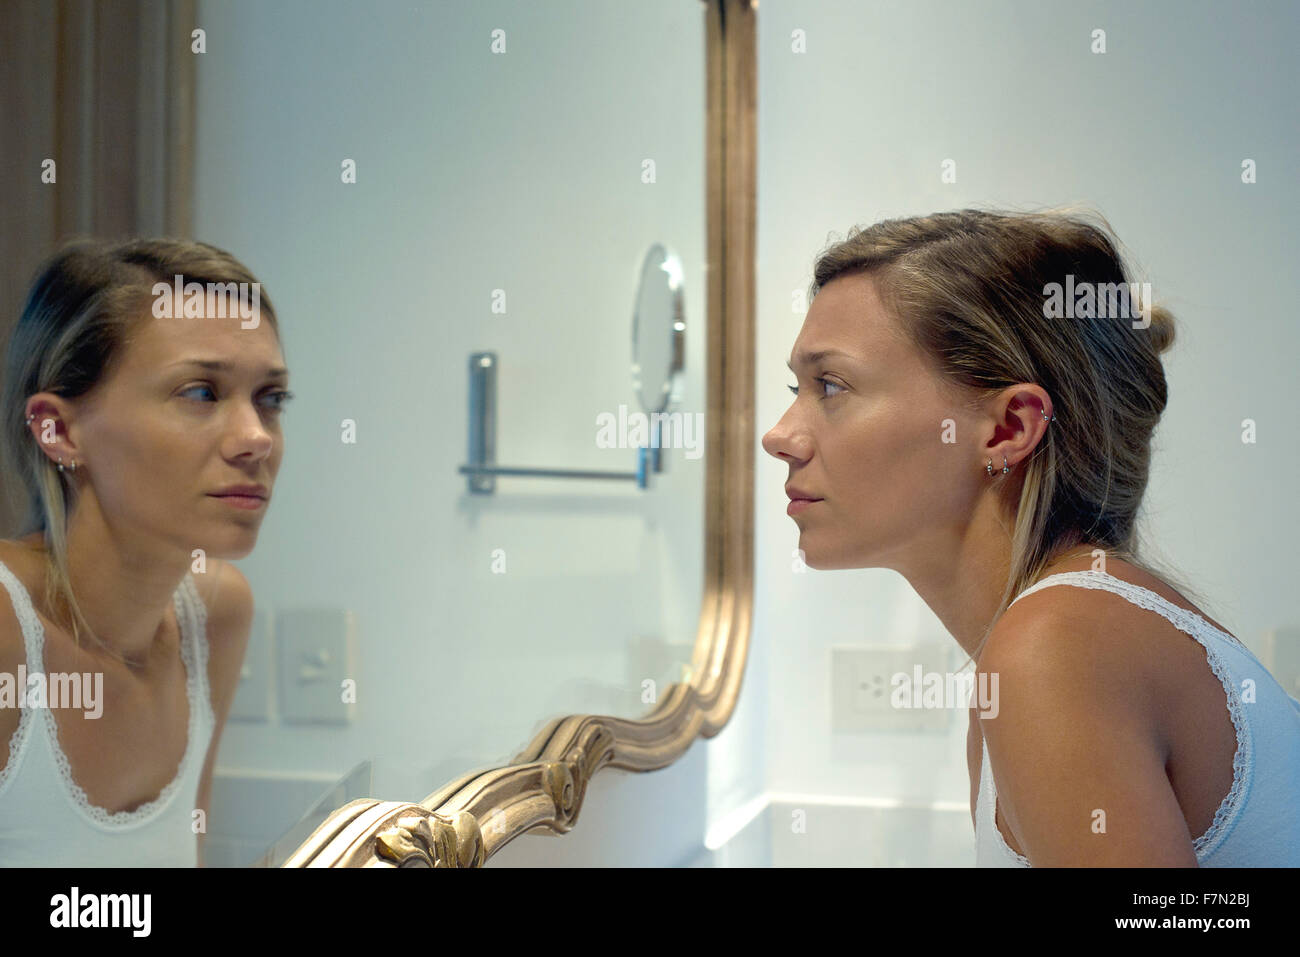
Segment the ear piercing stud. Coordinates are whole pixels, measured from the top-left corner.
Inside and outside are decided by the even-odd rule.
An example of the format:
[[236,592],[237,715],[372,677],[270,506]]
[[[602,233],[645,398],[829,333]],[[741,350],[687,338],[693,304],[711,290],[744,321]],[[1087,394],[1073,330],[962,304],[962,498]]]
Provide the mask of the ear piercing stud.
[[[66,470],[60,455],[58,458],[58,471],[62,473]],[[36,418],[33,414],[26,417],[26,422],[29,424],[33,422]],[[75,472],[77,465],[74,458],[70,465],[70,471]]]
[[[1045,421],[1052,422],[1056,422],[1056,417],[1054,413],[1049,417],[1046,411],[1039,409]],[[989,459],[985,469],[990,477],[994,476],[992,459]],[[1010,471],[1007,463],[1007,459],[1004,455],[1004,465],[1001,471],[1004,475]]]

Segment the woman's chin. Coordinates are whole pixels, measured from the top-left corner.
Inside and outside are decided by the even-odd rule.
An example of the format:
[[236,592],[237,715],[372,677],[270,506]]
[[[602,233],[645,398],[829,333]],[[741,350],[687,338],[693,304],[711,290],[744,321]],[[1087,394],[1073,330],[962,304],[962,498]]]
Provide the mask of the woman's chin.
[[799,557],[804,567],[814,570],[827,570],[834,567],[834,564],[828,564],[828,559],[826,555],[810,551],[801,547],[799,553]]
[[201,549],[207,557],[230,561],[238,560],[247,557],[253,550],[256,544],[258,533],[258,529],[246,529],[233,532],[227,530],[224,534],[214,535],[205,543],[193,545],[193,549]]
[[822,571],[854,569],[873,566],[865,563],[859,558],[851,554],[838,554],[825,551],[806,548],[800,545],[800,557],[804,565],[809,569]]

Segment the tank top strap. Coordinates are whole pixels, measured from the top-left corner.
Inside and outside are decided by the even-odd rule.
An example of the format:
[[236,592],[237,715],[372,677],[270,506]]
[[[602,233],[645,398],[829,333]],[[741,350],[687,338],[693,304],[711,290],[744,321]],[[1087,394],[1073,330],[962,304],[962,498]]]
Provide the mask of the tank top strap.
[[1139,607],[1158,613],[1180,630],[1191,635],[1202,636],[1208,633],[1218,636],[1245,651],[1250,652],[1235,637],[1213,626],[1202,616],[1176,605],[1152,591],[1103,572],[1087,570],[1056,573],[1048,576],[1025,589],[1012,601],[1008,607],[1028,595],[1054,585],[1067,585],[1107,591],[1117,594]]
[[[26,588],[4,563],[0,561],[0,579],[8,593],[24,639],[25,657],[23,662],[28,676],[44,672],[43,653],[43,641],[44,631]],[[3,768],[0,768],[0,793],[5,791],[22,763],[32,737],[32,725],[39,717],[38,710],[31,707],[20,707],[19,721],[8,742],[8,757]],[[27,681],[18,681],[15,674],[14,695],[26,698],[28,691]]]
[[28,673],[43,671],[43,629],[27,589],[5,564],[0,560],[0,578],[9,594],[12,606],[24,637],[25,661]]
[[196,739],[210,735],[215,723],[215,716],[211,704],[208,670],[209,664],[209,648],[207,630],[207,610],[191,572],[187,572],[175,596],[177,618],[181,625],[183,641],[182,649],[187,671],[187,688],[190,694],[191,714],[197,721],[191,720],[191,730]]

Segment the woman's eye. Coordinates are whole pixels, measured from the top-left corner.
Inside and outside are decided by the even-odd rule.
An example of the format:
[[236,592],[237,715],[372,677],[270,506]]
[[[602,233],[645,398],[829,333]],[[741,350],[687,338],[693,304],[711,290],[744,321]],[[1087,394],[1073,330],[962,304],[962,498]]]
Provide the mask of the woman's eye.
[[184,390],[181,394],[184,395],[195,391],[202,390],[212,393],[212,388],[207,385],[195,385]]
[[[263,398],[272,400],[273,404],[266,406],[270,411],[278,413],[283,410],[286,403],[295,396],[287,390],[280,390],[268,394]],[[202,391],[215,396],[212,386],[201,384],[186,388],[181,394],[185,395],[193,392]]]
[[[824,378],[817,378],[813,380],[826,386],[831,386],[842,391],[845,389],[840,385]],[[788,386],[791,392],[797,396],[798,392],[797,386]],[[829,396],[825,394],[825,389],[823,389],[823,398],[833,397],[836,393]]]

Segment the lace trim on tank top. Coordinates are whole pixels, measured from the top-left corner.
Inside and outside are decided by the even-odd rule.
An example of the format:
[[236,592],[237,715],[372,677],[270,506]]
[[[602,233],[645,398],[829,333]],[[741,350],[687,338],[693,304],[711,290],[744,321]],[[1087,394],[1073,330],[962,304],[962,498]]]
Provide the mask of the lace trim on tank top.
[[[24,663],[32,660],[32,646],[30,636],[35,632],[29,621],[35,616],[26,602],[26,592],[22,585],[4,564],[0,561],[0,581],[5,582],[23,636],[25,653]],[[6,784],[17,762],[21,745],[26,739],[26,733],[30,724],[32,708],[21,708],[19,712],[19,723],[9,740],[7,761],[4,768],[0,768],[0,793],[4,792]],[[26,688],[17,688],[16,693],[25,697]]]
[[[1134,604],[1162,615],[1176,627],[1196,640],[1205,650],[1209,666],[1224,688],[1229,712],[1236,734],[1237,744],[1233,759],[1233,779],[1231,787],[1216,810],[1209,828],[1192,842],[1199,861],[1214,851],[1225,835],[1225,829],[1236,816],[1252,769],[1252,743],[1250,729],[1243,716],[1239,692],[1215,648],[1206,641],[1203,631],[1219,635],[1257,661],[1248,648],[1234,637],[1213,626],[1203,617],[1173,604],[1154,592],[1106,573],[1089,570],[1057,573],[1046,577],[1023,591],[1011,604],[1023,597],[1049,585],[1063,584],[1108,591],[1119,594]],[[997,827],[995,802],[993,829],[999,843],[1014,857],[1027,864],[1028,860],[1011,849]]]
[[[1011,848],[997,825],[997,801],[996,786],[991,783],[989,789],[992,794],[992,800],[991,828],[997,843],[1005,853],[1022,866],[1031,868],[1032,864],[1028,858]],[[987,753],[987,742],[982,742],[982,767],[981,774],[988,770],[990,782],[992,782],[992,769]]]
[[[206,717],[211,715],[206,688],[207,651],[206,632],[206,608],[194,585],[191,573],[187,573],[172,600],[181,634],[180,648],[185,669],[188,710],[187,744],[176,774],[155,799],[129,811],[113,812],[91,803],[84,789],[74,781],[69,761],[59,743],[52,708],[44,708],[45,728],[56,766],[74,804],[91,821],[105,829],[120,830],[136,827],[155,817],[174,797],[192,765],[199,736],[200,701],[206,710]],[[44,630],[24,586],[0,563],[0,572],[17,584],[18,600],[14,604],[25,638],[28,662],[37,661],[44,673]],[[11,740],[11,755],[4,772],[13,766],[13,746],[35,709],[23,709],[19,726]],[[7,775],[0,773],[0,788]]]

